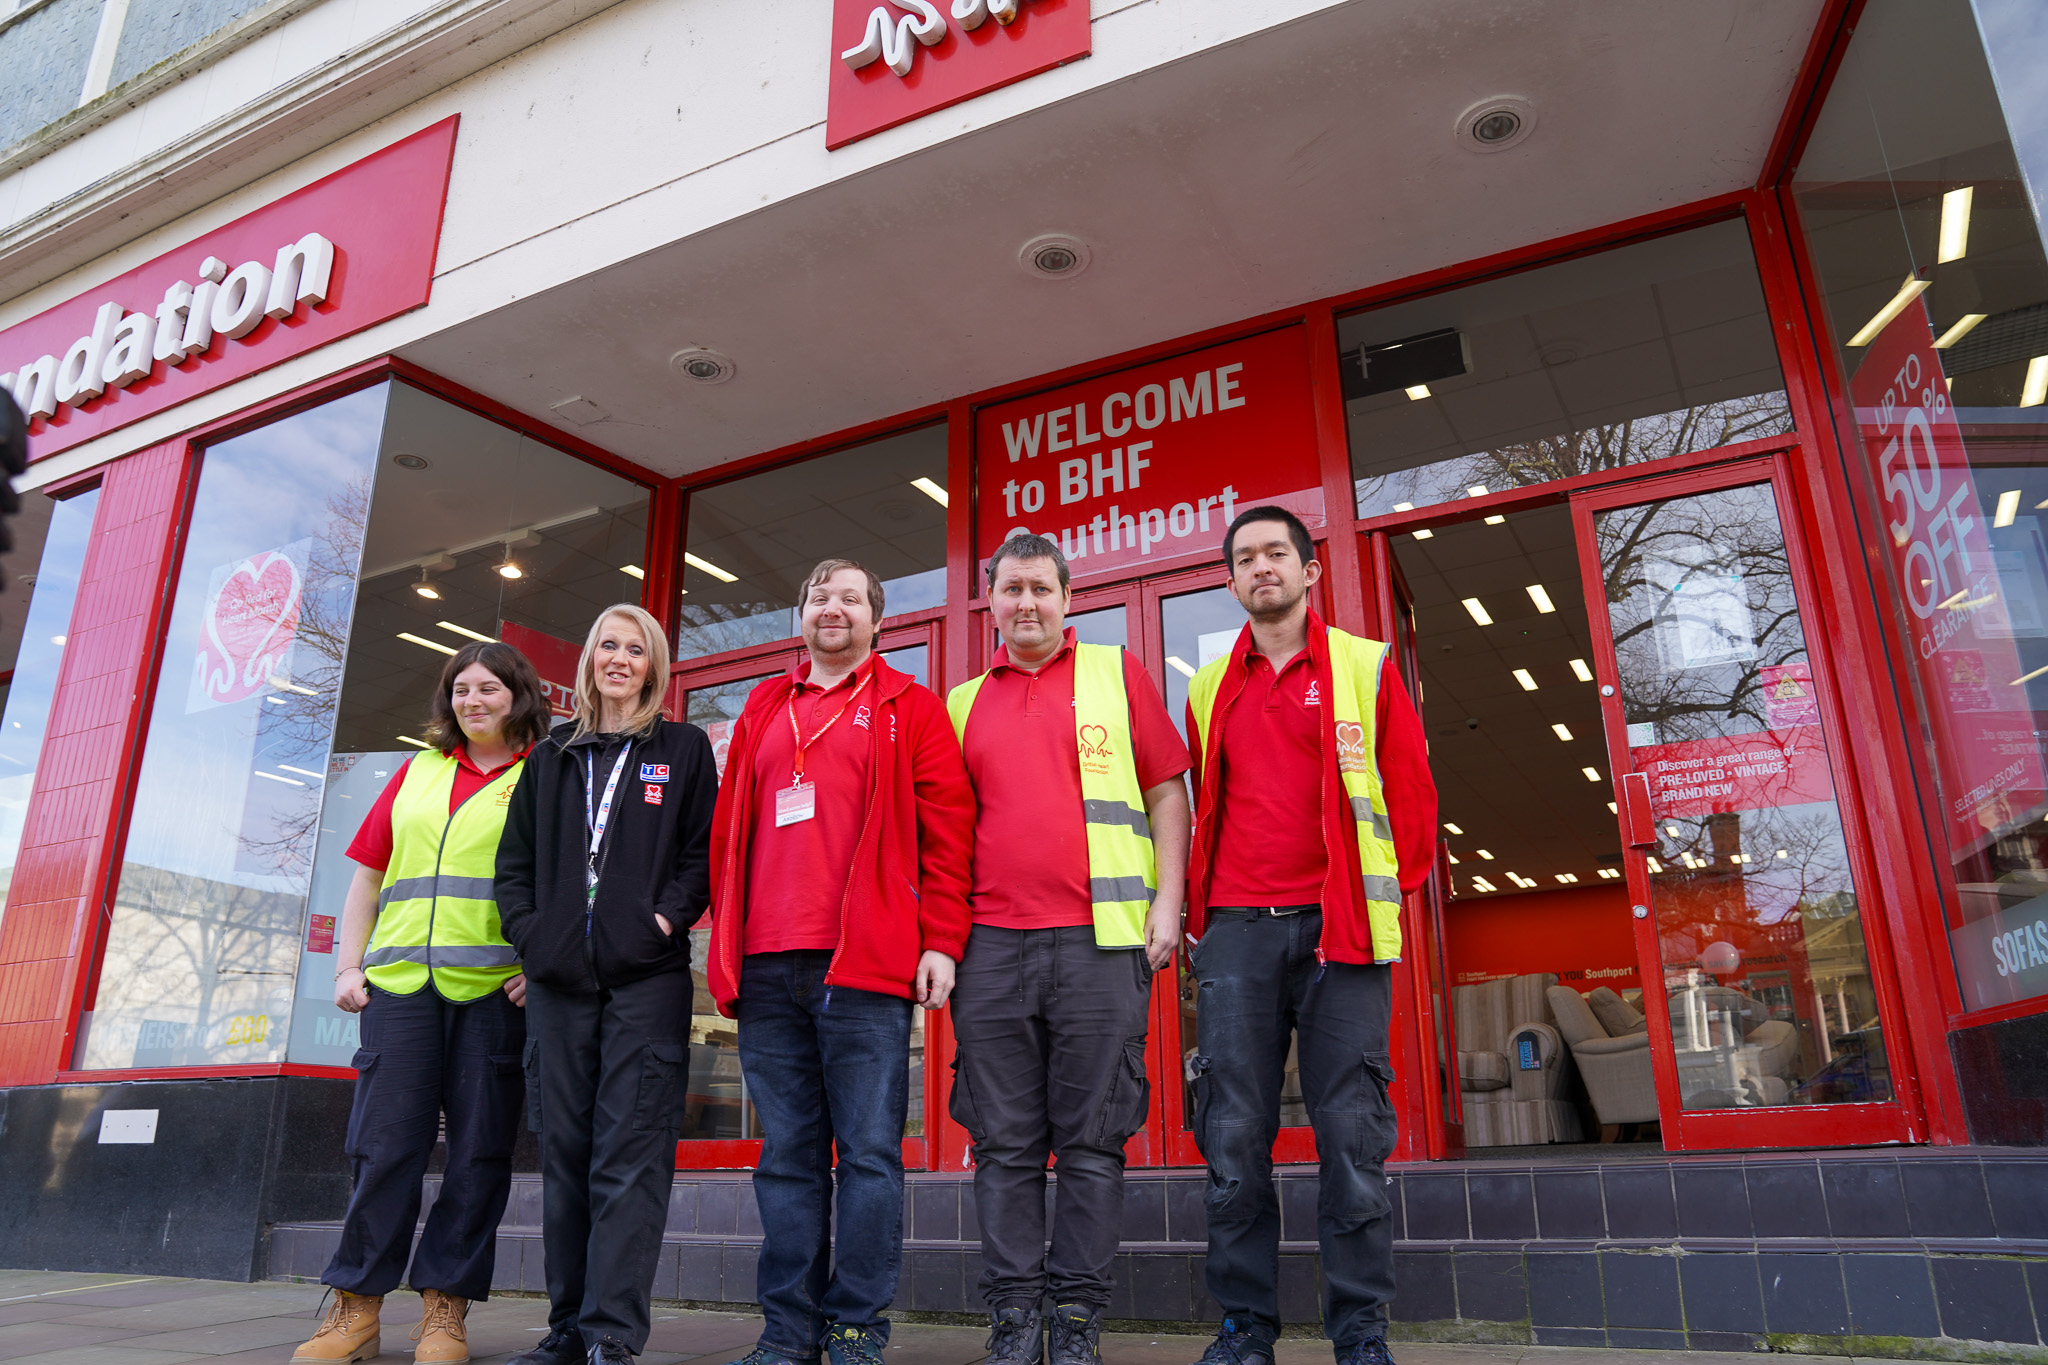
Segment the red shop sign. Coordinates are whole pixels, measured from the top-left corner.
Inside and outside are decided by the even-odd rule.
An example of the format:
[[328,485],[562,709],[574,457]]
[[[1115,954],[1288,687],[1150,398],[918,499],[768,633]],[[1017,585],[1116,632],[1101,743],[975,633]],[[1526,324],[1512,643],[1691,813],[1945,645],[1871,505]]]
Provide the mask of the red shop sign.
[[1885,537],[1904,599],[1907,640],[1920,678],[1941,782],[1950,854],[1961,859],[2040,805],[2045,780],[2011,612],[2008,608],[1961,434],[1953,412],[1924,306],[1916,299],[1876,337],[1850,385],[1867,458],[1884,503]]
[[1088,55],[1092,44],[1089,0],[834,0],[826,146],[832,150],[899,124]]
[[1031,530],[1055,540],[1081,575],[1198,550],[1220,555],[1221,536],[1239,509],[1263,503],[1286,505],[1314,529],[1324,522],[1306,338],[1297,325],[980,410],[976,418],[976,550],[983,559],[1011,534]]
[[31,458],[44,458],[427,303],[458,122],[453,116],[0,333],[0,383],[31,416]]

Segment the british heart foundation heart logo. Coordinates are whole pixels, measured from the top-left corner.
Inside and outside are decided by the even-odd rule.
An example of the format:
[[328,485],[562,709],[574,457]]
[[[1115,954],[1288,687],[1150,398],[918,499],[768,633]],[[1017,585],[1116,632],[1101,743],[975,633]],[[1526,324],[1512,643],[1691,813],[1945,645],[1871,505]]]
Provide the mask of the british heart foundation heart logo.
[[1335,728],[1338,764],[1341,772],[1363,771],[1366,763],[1365,736],[1362,724],[1355,722],[1339,722]]
[[1110,756],[1107,744],[1108,736],[1105,726],[1094,724],[1087,724],[1079,727],[1078,735],[1082,756],[1100,758]]
[[267,689],[270,678],[284,671],[299,623],[303,578],[291,546],[255,555],[215,571],[204,616],[198,652],[194,691],[188,710],[234,703]]

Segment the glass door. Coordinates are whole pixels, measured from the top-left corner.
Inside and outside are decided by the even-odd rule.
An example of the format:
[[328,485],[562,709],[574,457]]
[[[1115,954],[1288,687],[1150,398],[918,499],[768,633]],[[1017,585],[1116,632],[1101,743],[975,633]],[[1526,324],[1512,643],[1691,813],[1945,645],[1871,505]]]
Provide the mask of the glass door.
[[1893,1061],[1903,1055],[1895,1024],[1900,1014],[1876,915],[1864,915],[1862,889],[1873,884],[1860,826],[1841,815],[1849,775],[1833,758],[1838,716],[1782,465],[1768,459],[1590,493],[1573,500],[1610,770],[1583,769],[1589,781],[1614,783],[1664,1144],[1674,1150],[1904,1141],[1910,1135]]

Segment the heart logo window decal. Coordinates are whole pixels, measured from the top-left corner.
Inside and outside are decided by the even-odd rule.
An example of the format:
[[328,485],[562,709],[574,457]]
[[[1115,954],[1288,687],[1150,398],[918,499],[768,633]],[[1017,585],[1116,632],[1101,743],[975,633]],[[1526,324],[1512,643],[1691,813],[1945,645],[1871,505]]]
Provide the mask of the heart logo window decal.
[[210,577],[187,713],[241,701],[268,689],[271,678],[289,675],[289,660],[299,621],[304,578],[301,566],[311,542],[301,541],[216,568]]

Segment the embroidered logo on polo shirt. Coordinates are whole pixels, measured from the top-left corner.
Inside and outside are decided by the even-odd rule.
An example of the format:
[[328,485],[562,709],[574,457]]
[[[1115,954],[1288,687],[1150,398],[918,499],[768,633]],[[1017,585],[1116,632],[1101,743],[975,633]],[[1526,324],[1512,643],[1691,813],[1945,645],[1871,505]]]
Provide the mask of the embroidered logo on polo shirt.
[[1341,773],[1361,773],[1369,771],[1365,745],[1365,736],[1362,724],[1355,722],[1339,722],[1335,728],[1338,765]]
[[861,704],[857,709],[853,721],[858,728],[871,729],[871,720],[869,707],[865,704]]
[[640,770],[640,777],[643,783],[664,783],[668,781],[670,776],[670,766],[666,764],[642,763]]
[[648,783],[643,786],[643,799],[644,803],[658,806],[663,804],[663,795],[664,787],[657,783]]
[[1319,689],[1319,683],[1315,680],[1311,680],[1304,698],[1304,706],[1320,706]]

